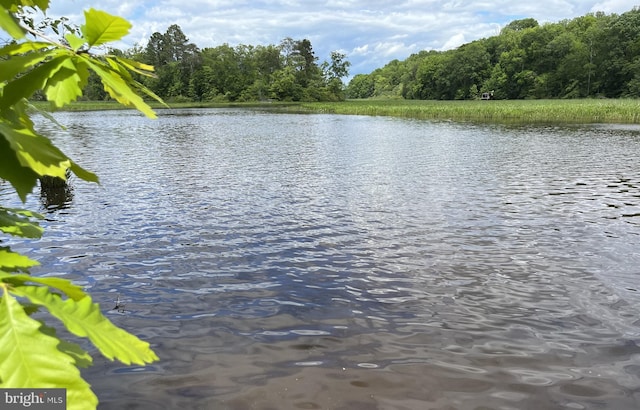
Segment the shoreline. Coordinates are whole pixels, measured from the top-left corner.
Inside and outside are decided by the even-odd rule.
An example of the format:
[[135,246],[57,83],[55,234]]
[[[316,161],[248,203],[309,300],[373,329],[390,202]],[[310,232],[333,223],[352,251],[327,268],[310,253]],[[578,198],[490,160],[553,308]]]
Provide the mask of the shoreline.
[[[481,122],[488,123],[546,123],[550,124],[579,123],[640,124],[640,99],[583,99],[561,100],[492,100],[488,101],[476,100],[451,101],[385,99],[366,99],[335,102],[249,102],[225,103],[191,102],[169,103],[169,109],[192,108],[226,108],[231,107],[268,109],[277,112],[304,113],[318,113],[348,115],[390,116],[404,118]],[[97,111],[129,108],[112,101],[81,101],[73,103],[58,111]],[[153,102],[149,105],[160,112],[168,108]],[[35,102],[38,108],[47,110],[48,102]]]

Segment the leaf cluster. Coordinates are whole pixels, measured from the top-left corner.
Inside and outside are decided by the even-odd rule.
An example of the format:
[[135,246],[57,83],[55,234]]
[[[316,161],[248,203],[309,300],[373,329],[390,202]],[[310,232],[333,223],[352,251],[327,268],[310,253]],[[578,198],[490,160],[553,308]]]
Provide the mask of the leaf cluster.
[[[42,90],[54,109],[59,108],[81,97],[91,70],[98,75],[106,92],[114,99],[126,106],[137,109],[150,118],[155,118],[155,113],[139,94],[146,95],[161,101],[152,91],[133,79],[131,72],[151,76],[154,67],[125,58],[111,55],[95,56],[90,53],[91,48],[119,39],[128,33],[130,25],[126,20],[94,9],[85,11],[85,24],[80,27],[80,36],[70,32],[64,36],[69,46],[50,41],[30,41],[25,39],[25,33],[31,29],[19,26],[20,31],[14,35],[14,42],[0,49],[0,133],[5,138],[0,138],[0,178],[10,182],[23,200],[35,186],[39,177],[46,175],[65,179],[67,168],[84,180],[97,181],[97,177],[79,166],[37,132],[27,114],[28,100],[36,91]],[[7,32],[12,33],[13,18],[9,24],[0,24]],[[0,9],[5,14],[8,9]]]
[[[140,94],[162,101],[149,89],[134,79],[132,75],[153,76],[153,67],[119,56],[93,54],[94,48],[120,39],[127,34],[131,26],[126,20],[95,9],[84,11],[85,23],[77,30],[66,30],[63,43],[55,41],[38,31],[30,17],[25,19],[26,9],[47,11],[49,0],[0,0],[0,28],[14,40],[0,49],[0,178],[9,182],[23,202],[41,178],[50,177],[66,180],[69,170],[83,180],[98,182],[97,176],[81,167],[35,130],[30,114],[34,109],[27,100],[36,92],[42,92],[53,108],[59,108],[79,98],[91,72],[98,76],[106,93],[123,105],[137,109],[150,118],[156,116]],[[89,340],[107,359],[143,365],[158,359],[147,343],[117,327],[102,314],[99,307],[81,288],[62,278],[30,276],[28,270],[39,263],[6,247],[0,247],[0,387],[43,388],[66,387],[69,408],[95,408],[97,400],[90,387],[82,378],[78,368],[91,365],[91,356],[77,344],[58,338],[54,329],[33,318],[32,314],[42,308],[60,321],[72,334]],[[3,234],[26,238],[39,238],[43,232],[37,221],[41,216],[34,212],[0,206],[0,230]]]

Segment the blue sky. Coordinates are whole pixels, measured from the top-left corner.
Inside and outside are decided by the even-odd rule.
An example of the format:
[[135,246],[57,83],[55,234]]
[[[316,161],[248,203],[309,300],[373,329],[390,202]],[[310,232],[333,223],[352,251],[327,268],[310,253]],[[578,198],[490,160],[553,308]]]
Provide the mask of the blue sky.
[[144,44],[154,31],[164,33],[171,24],[178,24],[191,42],[202,48],[215,46],[227,43],[233,46],[240,44],[253,45],[279,44],[283,38],[309,39],[320,62],[328,59],[330,52],[336,50],[345,53],[352,64],[351,74],[368,73],[394,59],[402,60],[421,50],[446,50],[474,40],[498,34],[502,27],[515,19],[532,17],[543,23],[573,18],[591,12],[622,13],[640,5],[640,0],[598,0],[594,1],[552,0],[521,1],[509,0],[323,0],[156,0],[150,1],[96,0],[52,0],[49,16],[67,16],[79,25],[83,20],[80,10],[93,7],[128,19],[133,25],[131,32],[118,47],[127,48],[137,44]]

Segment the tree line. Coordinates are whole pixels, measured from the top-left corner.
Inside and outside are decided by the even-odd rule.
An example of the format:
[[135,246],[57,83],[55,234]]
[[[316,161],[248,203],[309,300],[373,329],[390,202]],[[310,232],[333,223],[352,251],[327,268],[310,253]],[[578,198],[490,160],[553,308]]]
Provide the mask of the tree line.
[[346,92],[348,98],[401,97],[408,99],[432,99],[436,100],[475,99],[485,92],[493,92],[495,98],[505,99],[602,97],[611,98],[640,97],[640,10],[635,8],[622,14],[591,13],[574,19],[540,25],[534,18],[515,20],[502,29],[499,35],[471,42],[449,51],[422,51],[402,61],[394,60],[369,74],[356,75],[348,84]]
[[[189,41],[179,26],[174,24],[163,33],[153,33],[145,47],[138,46],[126,51],[112,50],[112,52],[155,67],[155,78],[141,77],[135,78],[160,97],[168,101],[196,101],[221,102],[272,100],[285,101],[336,101],[344,99],[344,84],[341,79],[347,76],[350,63],[344,54],[337,51],[331,52],[329,60],[319,63],[309,39],[295,40],[287,37],[277,45],[238,45],[234,47],[226,44],[215,47],[201,49]],[[85,94],[88,100],[101,100],[108,97],[96,77],[90,79]]]

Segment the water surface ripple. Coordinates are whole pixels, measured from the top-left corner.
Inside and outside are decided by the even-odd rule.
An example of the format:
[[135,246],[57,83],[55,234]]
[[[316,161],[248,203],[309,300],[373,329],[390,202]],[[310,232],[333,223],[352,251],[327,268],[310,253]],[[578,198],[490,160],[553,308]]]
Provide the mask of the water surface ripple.
[[[67,277],[86,287],[115,323],[150,341],[162,361],[146,367],[126,367],[100,359],[85,373],[106,409],[160,408],[241,409],[637,409],[640,405],[640,167],[640,128],[619,126],[496,126],[352,116],[275,114],[238,109],[164,110],[156,122],[129,111],[61,114],[59,120],[69,127],[64,133],[42,122],[41,126],[80,164],[99,173],[101,186],[72,180],[72,190],[63,201],[32,195],[28,205],[46,211],[46,235],[39,241],[14,241],[14,246],[43,263],[33,274]],[[118,294],[127,307],[124,312],[109,311]],[[0,185],[2,202],[15,202],[5,185]]]

